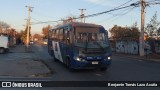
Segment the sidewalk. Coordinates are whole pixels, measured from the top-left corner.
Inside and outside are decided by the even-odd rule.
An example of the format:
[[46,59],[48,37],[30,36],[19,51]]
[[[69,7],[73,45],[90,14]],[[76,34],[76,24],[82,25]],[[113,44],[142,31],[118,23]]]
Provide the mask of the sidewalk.
[[142,60],[147,61],[160,62],[160,55],[154,55],[156,54],[152,55],[142,56],[129,54],[119,53],[113,52],[113,55],[118,56],[130,58],[138,59]]
[[26,53],[28,51],[25,50],[25,46],[23,45],[16,45],[15,47],[11,47],[9,50],[9,52],[14,53]]
[[24,45],[17,45],[13,47],[10,47],[9,49],[9,53],[22,53],[20,52],[24,53],[25,51],[23,49]]
[[17,77],[45,77],[51,74],[51,72],[49,68],[40,60],[33,58],[34,54],[34,52],[27,52],[25,51],[25,47],[22,45],[17,45],[16,47],[10,48],[10,51],[9,52],[5,54],[1,54],[0,57],[0,76],[4,76]]

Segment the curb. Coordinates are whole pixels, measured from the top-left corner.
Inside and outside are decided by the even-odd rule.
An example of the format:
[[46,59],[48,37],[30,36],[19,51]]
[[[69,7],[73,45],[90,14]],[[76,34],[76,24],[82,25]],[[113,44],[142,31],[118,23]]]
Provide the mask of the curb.
[[139,59],[145,61],[156,62],[160,63],[160,60],[156,59],[144,58],[131,56],[118,54],[116,53],[115,53],[112,55],[118,56],[130,58]]
[[40,59],[36,60],[38,59],[34,59],[34,61],[38,61],[42,63],[48,68],[49,72],[44,75],[45,76],[51,76],[56,73],[47,63],[48,62],[43,61],[45,60]]

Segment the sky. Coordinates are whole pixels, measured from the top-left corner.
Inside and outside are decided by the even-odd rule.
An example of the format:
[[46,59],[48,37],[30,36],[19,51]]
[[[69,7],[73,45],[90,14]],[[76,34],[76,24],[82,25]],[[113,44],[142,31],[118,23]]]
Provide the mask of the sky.
[[[34,7],[32,12],[31,13],[31,23],[42,22],[51,21],[55,21],[60,20],[69,16],[74,16],[78,17],[80,14],[80,10],[78,9],[87,9],[84,11],[85,15],[89,15],[93,14],[110,10],[116,7],[121,5],[124,6],[131,5],[129,4],[134,3],[141,0],[0,0],[0,21],[3,21],[9,24],[11,27],[16,29],[16,31],[24,30],[26,25],[26,20],[28,17],[28,9],[24,6],[29,6]],[[108,13],[94,17],[86,18],[86,23],[91,23],[98,24],[104,26],[106,30],[107,30],[111,29],[114,25],[125,26],[129,26],[134,25],[132,24],[136,22],[138,23],[138,27],[140,28],[141,20],[141,7],[130,7],[124,9],[118,10]],[[156,11],[157,13],[158,19],[160,22],[160,16],[159,18],[160,12],[160,11],[157,10],[160,8],[160,4],[156,5],[151,5],[145,8],[145,25],[150,22],[150,20],[155,13]],[[37,33],[42,33],[42,28],[48,25],[54,26],[59,23],[51,22],[53,23],[45,23],[41,24],[31,25],[31,32],[32,34]],[[144,0],[147,2],[151,2],[156,0]],[[124,3],[128,2],[127,4],[123,5]]]

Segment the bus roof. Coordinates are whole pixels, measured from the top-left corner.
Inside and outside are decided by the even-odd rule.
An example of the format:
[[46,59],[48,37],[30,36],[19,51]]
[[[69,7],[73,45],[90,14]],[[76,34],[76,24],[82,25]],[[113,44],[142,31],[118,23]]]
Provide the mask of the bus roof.
[[56,26],[54,29],[61,28],[68,26],[82,27],[93,27],[98,28],[103,27],[103,26],[95,24],[89,23],[75,22],[72,22],[68,23]]
[[72,26],[76,26],[80,27],[78,26],[91,27],[103,27],[100,25],[98,25],[90,23],[84,23],[78,22],[74,22],[70,24],[74,25]]

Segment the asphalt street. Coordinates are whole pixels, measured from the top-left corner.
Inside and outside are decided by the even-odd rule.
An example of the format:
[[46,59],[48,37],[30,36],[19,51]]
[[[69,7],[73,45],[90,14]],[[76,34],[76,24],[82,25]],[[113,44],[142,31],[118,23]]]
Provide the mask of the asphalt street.
[[[156,62],[151,62],[135,59],[134,58],[122,57],[115,55],[112,56],[112,64],[110,68],[106,71],[100,71],[99,69],[87,70],[78,70],[75,72],[70,72],[68,68],[66,66],[59,62],[55,62],[52,57],[48,54],[46,45],[34,44],[36,45],[31,46],[34,53],[32,54],[32,58],[37,59],[43,61],[48,68],[52,71],[52,74],[46,77],[36,78],[10,78],[9,80],[31,80],[55,81],[160,81],[160,63]],[[136,88],[130,87],[132,88],[124,88],[126,87],[120,88],[110,88],[100,87],[102,88],[94,87],[81,87],[77,88],[71,87],[66,88],[60,87],[54,87],[52,88],[46,88],[45,89],[46,90],[76,90],[74,89],[81,90],[86,90],[90,89],[95,90],[107,90],[105,89],[114,90],[138,90],[160,90],[160,88]],[[36,88],[35,88],[32,90],[41,90],[45,88]],[[16,54],[14,58],[20,58],[21,57],[17,55],[17,57],[16,56]],[[4,77],[1,77],[1,80],[7,80],[7,78],[3,79],[2,78]],[[0,58],[2,59],[5,57],[1,55]],[[9,59],[14,57],[8,57],[8,59]],[[16,90],[18,89],[13,89]]]
[[75,72],[70,72],[66,66],[59,62],[55,62],[52,57],[51,58],[47,52],[47,46],[42,46],[36,45],[38,46],[34,46],[34,48],[37,48],[35,53],[36,53],[37,57],[47,63],[47,64],[54,72],[54,74],[52,78],[53,80],[62,81],[104,81],[102,80],[107,81],[160,81],[160,72],[159,67],[160,69],[160,63],[152,62],[145,61],[132,58],[116,56],[114,54],[112,57],[112,64],[110,68],[106,71],[100,71],[99,69],[87,70],[78,70]]

